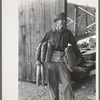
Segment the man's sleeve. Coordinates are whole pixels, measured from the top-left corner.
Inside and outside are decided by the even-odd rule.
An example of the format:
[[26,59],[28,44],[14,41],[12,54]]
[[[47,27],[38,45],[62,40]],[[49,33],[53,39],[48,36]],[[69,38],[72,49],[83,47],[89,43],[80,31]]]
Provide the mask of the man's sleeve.
[[69,35],[69,42],[72,46],[73,50],[74,50],[78,57],[79,58],[83,57],[82,56],[80,50],[78,49],[77,42],[73,35],[71,31],[68,32],[70,32]]
[[42,43],[48,40],[49,38],[49,32],[47,32],[41,40],[40,43]]

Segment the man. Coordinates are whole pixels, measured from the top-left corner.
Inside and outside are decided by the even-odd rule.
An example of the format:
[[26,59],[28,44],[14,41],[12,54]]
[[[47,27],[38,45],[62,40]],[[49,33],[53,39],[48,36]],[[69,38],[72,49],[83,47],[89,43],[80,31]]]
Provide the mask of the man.
[[52,100],[59,100],[59,83],[62,83],[63,85],[63,89],[64,99],[67,100],[75,100],[73,91],[71,85],[70,72],[67,67],[64,63],[63,60],[64,52],[65,48],[69,45],[67,44],[70,43],[75,51],[79,59],[77,63],[79,63],[81,59],[80,59],[81,57],[80,52],[77,46],[76,41],[71,32],[72,31],[67,30],[65,26],[66,26],[66,23],[65,18],[66,18],[64,13],[59,13],[61,14],[58,14],[54,20],[55,24],[55,28],[46,33],[44,37],[41,41],[41,43],[43,43],[47,41],[48,42],[52,44],[53,51],[52,52],[51,61],[48,63],[47,64],[49,75],[48,79],[49,87],[52,97]]

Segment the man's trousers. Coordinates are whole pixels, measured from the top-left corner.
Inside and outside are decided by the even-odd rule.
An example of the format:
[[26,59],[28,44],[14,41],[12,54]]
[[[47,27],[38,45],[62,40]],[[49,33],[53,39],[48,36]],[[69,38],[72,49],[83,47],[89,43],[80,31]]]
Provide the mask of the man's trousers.
[[52,99],[53,100],[59,100],[59,85],[60,83],[63,84],[63,91],[64,99],[67,100],[76,100],[74,99],[74,95],[71,85],[71,80],[69,71],[63,62],[57,62],[51,61],[51,62],[47,64],[48,70],[48,76],[49,74],[48,78],[49,88]]

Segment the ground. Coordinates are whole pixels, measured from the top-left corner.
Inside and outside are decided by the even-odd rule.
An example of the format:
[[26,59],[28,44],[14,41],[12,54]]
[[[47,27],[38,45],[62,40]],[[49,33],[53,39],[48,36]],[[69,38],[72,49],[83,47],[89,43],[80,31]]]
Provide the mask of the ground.
[[[89,75],[84,78],[77,81],[73,81],[72,84],[72,85],[75,95],[76,100],[96,100],[96,80],[95,71],[96,70],[92,71],[90,75]],[[51,100],[50,97],[48,89],[45,85],[45,87],[41,86],[37,87],[34,83],[28,82],[19,81],[19,100]],[[61,88],[60,87],[60,95],[59,93],[60,97],[60,100],[64,100],[63,99]],[[59,86],[61,87],[61,85]]]

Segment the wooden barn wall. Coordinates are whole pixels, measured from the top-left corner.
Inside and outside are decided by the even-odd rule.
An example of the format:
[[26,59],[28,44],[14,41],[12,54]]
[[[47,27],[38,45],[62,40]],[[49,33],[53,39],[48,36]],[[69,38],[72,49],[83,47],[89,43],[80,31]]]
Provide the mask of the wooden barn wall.
[[20,0],[18,12],[19,16],[19,48],[19,68],[18,72],[19,76],[18,78],[22,80],[33,81],[34,81],[36,67],[35,69],[35,50],[38,43],[47,31],[51,29],[53,25],[53,21],[52,20],[54,19],[55,15],[63,11],[64,11],[64,0]]

